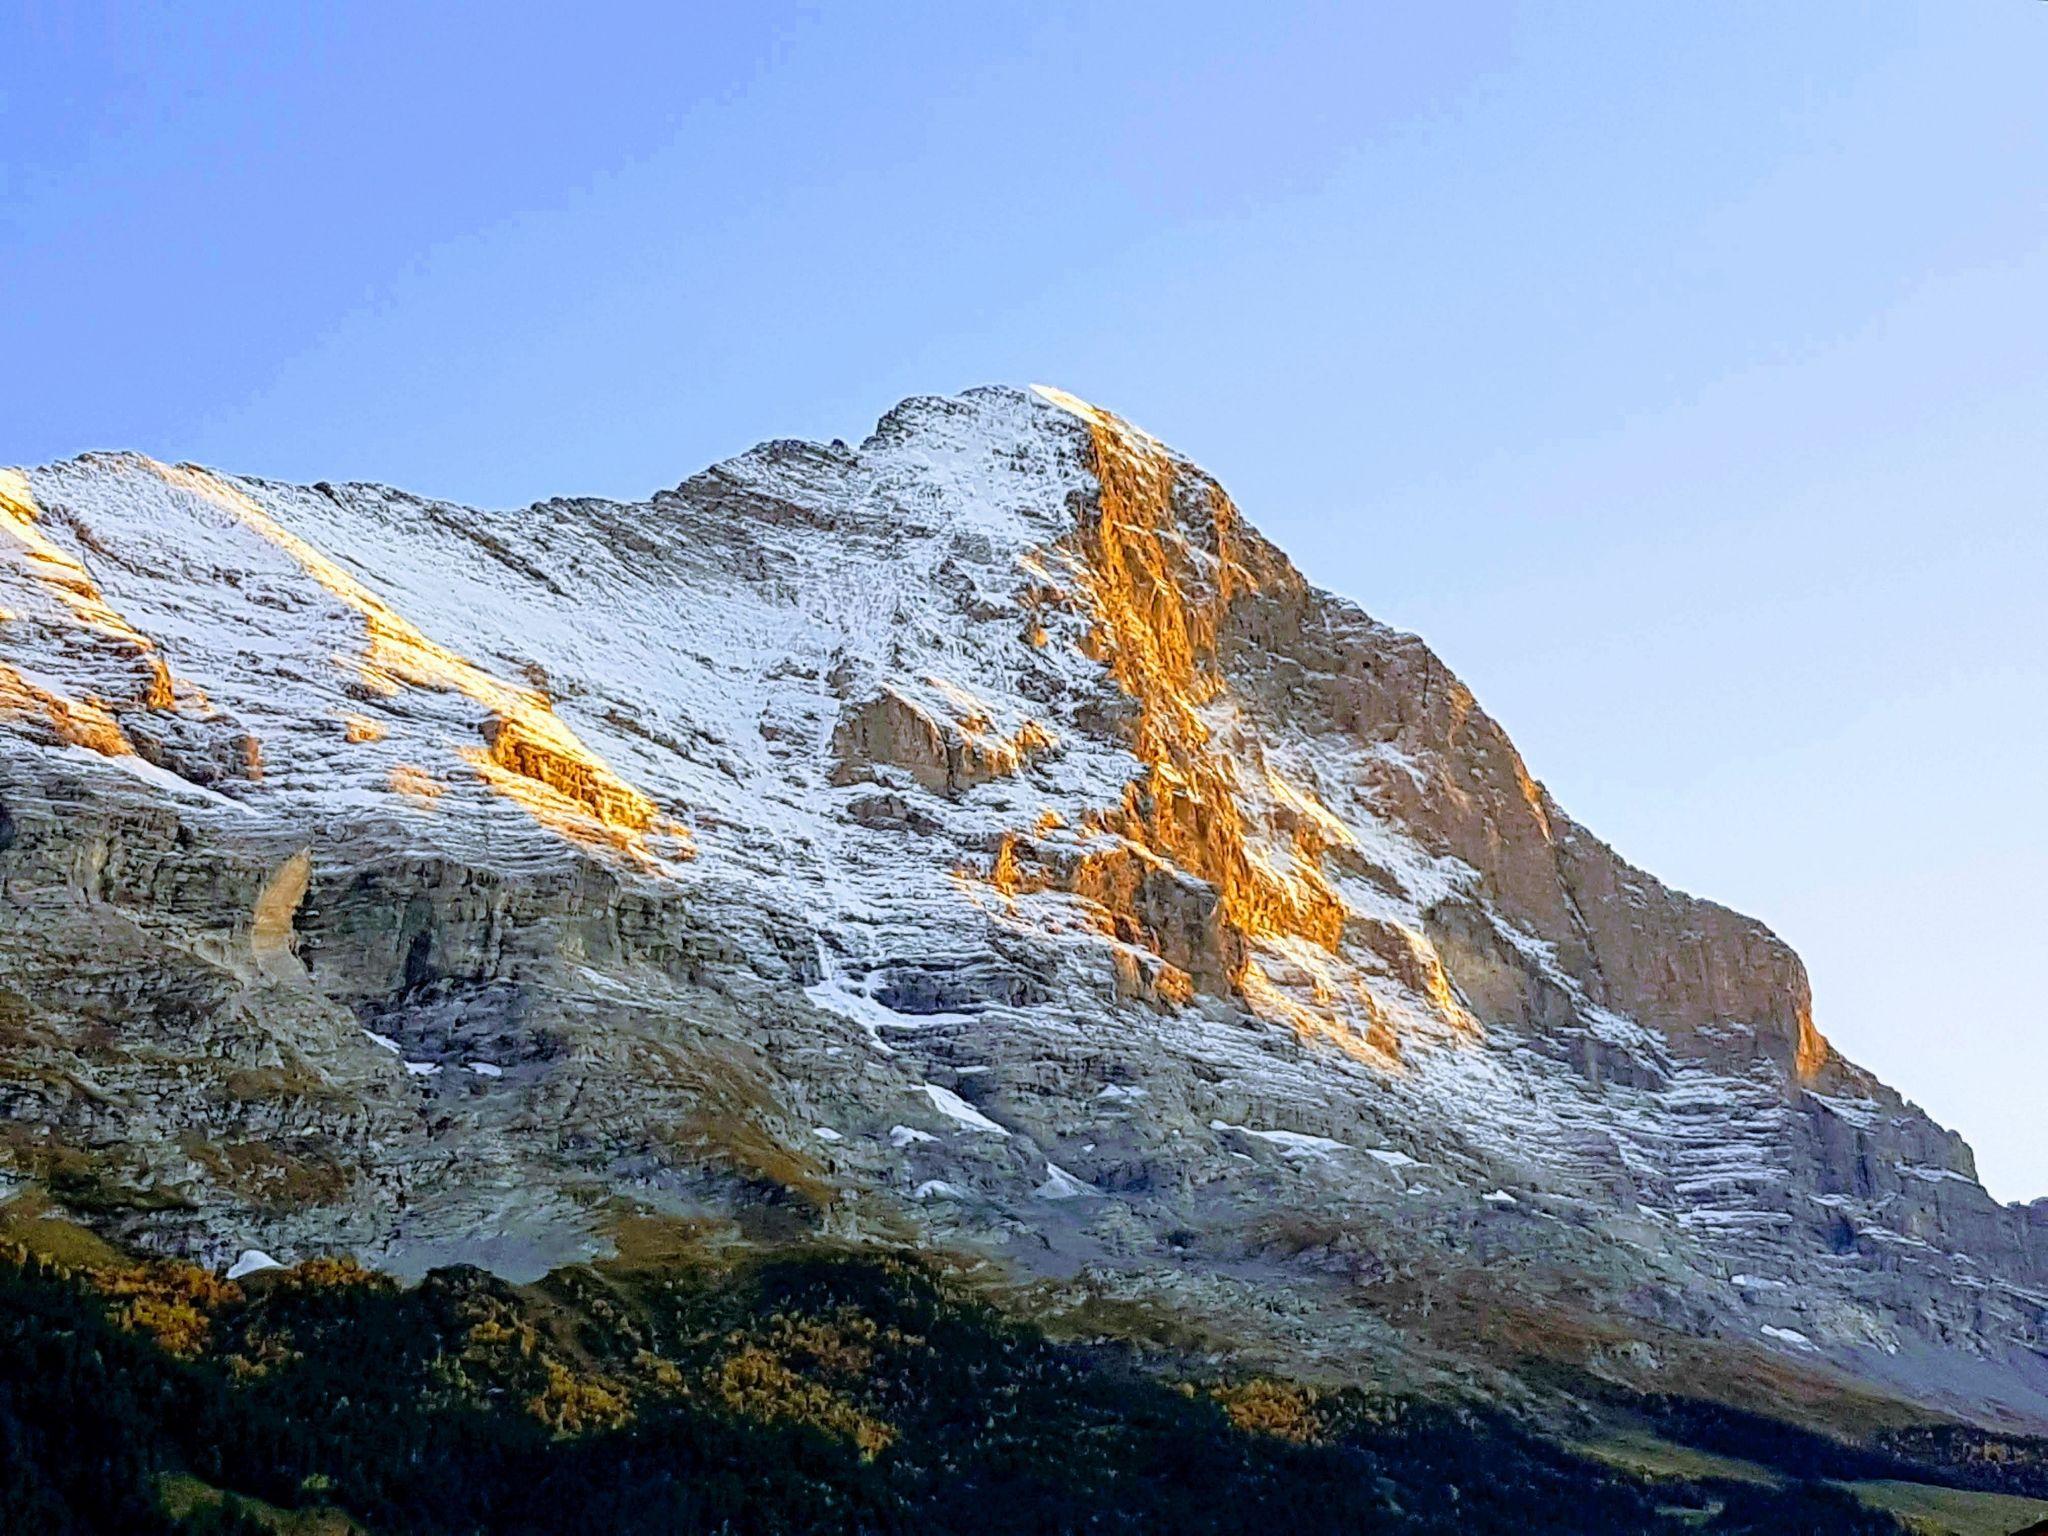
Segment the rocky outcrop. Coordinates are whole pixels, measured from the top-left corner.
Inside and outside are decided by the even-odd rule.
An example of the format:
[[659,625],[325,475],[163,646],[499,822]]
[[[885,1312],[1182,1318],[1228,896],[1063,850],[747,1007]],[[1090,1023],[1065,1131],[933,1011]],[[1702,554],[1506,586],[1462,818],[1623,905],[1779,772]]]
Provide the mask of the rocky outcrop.
[[837,786],[873,780],[877,768],[898,768],[927,791],[954,795],[1019,771],[1035,756],[1054,745],[1043,727],[1028,719],[1009,737],[994,735],[989,718],[971,703],[959,716],[940,717],[895,689],[886,690],[849,708],[835,729],[832,744],[836,762],[830,781]]
[[725,1230],[924,1235],[1090,1295],[1166,1301],[1332,1369],[1494,1370],[1538,1344],[1607,1370],[1676,1371],[1680,1340],[2008,1418],[2048,1416],[2048,1204],[2001,1208],[1978,1186],[1966,1146],[1826,1046],[1797,956],[1758,923],[1662,886],[1569,819],[1429,649],[1307,582],[1197,467],[1112,415],[1052,391],[906,401],[858,449],[772,442],[636,506],[577,500],[487,514],[368,486],[290,486],[101,455],[0,478],[0,1163],[130,1236],[207,1257],[344,1248],[406,1273],[456,1257],[520,1274],[605,1245],[621,1214],[649,1208]]

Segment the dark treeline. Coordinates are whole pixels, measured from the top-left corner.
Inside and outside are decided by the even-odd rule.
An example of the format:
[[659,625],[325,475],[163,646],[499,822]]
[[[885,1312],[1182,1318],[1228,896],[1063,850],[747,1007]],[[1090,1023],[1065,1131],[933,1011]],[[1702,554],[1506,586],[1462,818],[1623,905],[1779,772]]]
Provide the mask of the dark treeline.
[[2048,1499],[2048,1440],[1985,1431],[1968,1426],[1951,1424],[1912,1427],[1887,1431],[1878,1438],[1885,1449],[1913,1464],[1941,1468],[1948,1482],[1985,1491]]
[[[795,1257],[728,1271],[634,1278],[571,1270],[538,1287],[512,1288],[473,1271],[443,1271],[410,1291],[343,1266],[236,1287],[150,1281],[119,1288],[22,1253],[0,1261],[0,1531],[51,1535],[273,1530],[277,1509],[335,1508],[377,1535],[859,1532],[999,1536],[1065,1532],[1521,1532],[1888,1533],[1899,1526],[1822,1485],[1648,1484],[1586,1460],[1493,1414],[1257,1381],[1199,1385],[1164,1381],[1117,1348],[1056,1343],[901,1258]],[[228,1495],[174,1517],[162,1494],[176,1476]]]
[[1876,1479],[1930,1482],[1979,1491],[2048,1499],[2048,1440],[1989,1432],[1957,1423],[1881,1430],[1867,1446],[1854,1445],[1765,1416],[1709,1401],[1673,1396],[1628,1398],[1628,1405],[1669,1438],[1721,1455],[1757,1462],[1794,1478],[1850,1481]]

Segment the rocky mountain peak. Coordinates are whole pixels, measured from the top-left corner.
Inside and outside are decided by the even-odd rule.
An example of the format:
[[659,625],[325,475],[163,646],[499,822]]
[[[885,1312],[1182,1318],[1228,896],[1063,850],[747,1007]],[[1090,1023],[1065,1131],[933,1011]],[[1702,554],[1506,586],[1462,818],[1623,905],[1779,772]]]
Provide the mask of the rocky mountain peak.
[[2048,1414],[2048,1208],[1999,1207],[1977,1186],[1966,1146],[1825,1045],[1798,957],[1758,922],[1666,888],[1574,823],[1428,647],[1308,583],[1195,464],[1111,414],[1057,391],[993,388],[903,402],[856,448],[771,441],[637,505],[582,498],[492,514],[364,485],[300,487],[111,455],[0,475],[0,1017],[7,1041],[1,1162],[130,1237],[207,1257],[345,1249],[405,1274],[457,1257],[517,1274],[612,1242],[621,1213],[919,1239],[997,1259],[1020,1277],[1228,1318],[1278,1352],[1468,1369],[1500,1308],[1537,1309],[1556,1333],[1650,1372],[1671,1338],[2018,1418]]

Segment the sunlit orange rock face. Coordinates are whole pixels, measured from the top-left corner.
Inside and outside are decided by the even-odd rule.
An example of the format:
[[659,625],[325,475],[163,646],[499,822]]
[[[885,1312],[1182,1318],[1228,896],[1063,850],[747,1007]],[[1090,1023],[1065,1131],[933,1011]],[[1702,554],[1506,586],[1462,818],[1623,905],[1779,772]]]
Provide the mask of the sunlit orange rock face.
[[[1237,510],[1217,485],[1184,471],[1163,447],[1118,419],[1066,395],[1054,398],[1089,424],[1098,503],[1058,554],[1092,623],[1086,649],[1106,668],[1132,706],[1122,729],[1143,770],[1116,802],[1085,818],[1081,854],[1020,836],[1004,841],[988,876],[1004,895],[1056,888],[1091,902],[1108,937],[1148,950],[1165,964],[1147,991],[1163,1002],[1185,1001],[1195,989],[1236,995],[1254,1011],[1359,1055],[1391,1060],[1397,1044],[1378,1005],[1342,952],[1349,913],[1325,865],[1353,839],[1316,796],[1267,762],[1229,691],[1220,639],[1235,617],[1266,603],[1299,601],[1300,577],[1261,540],[1242,538]],[[1463,1018],[1446,985],[1440,995],[1449,1013]]]
[[108,756],[130,755],[133,749],[116,718],[104,707],[89,701],[76,701],[30,682],[18,669],[0,662],[0,714],[14,721],[41,725],[54,739]]
[[[1116,954],[1125,991],[1168,1006],[1200,992],[1229,996],[1300,1035],[1385,1067],[1397,1067],[1410,1032],[1421,1029],[1438,1042],[1476,1039],[1488,1017],[1526,1027],[1559,1004],[1465,897],[1446,902],[1422,927],[1348,906],[1339,884],[1344,875],[1380,878],[1347,824],[1308,783],[1276,766],[1267,743],[1275,716],[1314,721],[1359,743],[1402,742],[1429,768],[1426,774],[1389,773],[1369,787],[1373,804],[1475,873],[1492,904],[1546,944],[1592,1002],[1648,1014],[1680,1043],[1726,1019],[1755,1019],[1795,1080],[1816,1080],[1832,1053],[1812,1024],[1803,969],[1785,946],[1736,915],[1644,883],[1558,810],[1497,725],[1421,645],[1380,630],[1365,666],[1355,640],[1318,634],[1329,602],[1241,518],[1223,490],[1142,432],[1074,398],[1045,392],[1087,424],[1096,496],[1067,540],[1043,556],[1027,602],[1076,605],[1090,619],[1086,649],[1111,675],[1128,708],[1116,725],[1142,768],[1115,803],[1093,808],[1073,831],[1018,828],[996,851],[981,879],[1005,899],[1050,890],[1081,898]],[[1274,656],[1300,658],[1307,670],[1291,679],[1272,670]],[[1698,938],[1675,955],[1661,936],[1675,930]],[[1133,967],[1131,950],[1158,963]]]
[[[1216,887],[1222,926],[1238,948],[1245,937],[1300,937],[1334,952],[1342,932],[1345,909],[1320,868],[1331,838],[1314,814],[1297,818],[1291,830],[1296,867],[1284,872],[1254,853],[1247,837],[1239,763],[1217,745],[1201,711],[1223,692],[1217,650],[1218,621],[1234,601],[1257,601],[1260,578],[1239,562],[1235,509],[1218,488],[1200,489],[1211,510],[1201,544],[1182,532],[1174,515],[1175,467],[1119,424],[1100,415],[1093,424],[1097,472],[1102,485],[1100,515],[1079,535],[1090,599],[1098,616],[1097,654],[1140,708],[1131,743],[1149,772],[1100,823]],[[1291,791],[1298,803],[1314,807],[1306,792]]]

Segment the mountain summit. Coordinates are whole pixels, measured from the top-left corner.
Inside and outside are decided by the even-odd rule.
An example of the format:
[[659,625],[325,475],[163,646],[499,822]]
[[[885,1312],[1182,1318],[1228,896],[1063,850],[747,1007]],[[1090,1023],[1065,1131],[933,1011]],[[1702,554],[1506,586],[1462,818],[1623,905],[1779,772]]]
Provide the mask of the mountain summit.
[[2048,1205],[2001,1207],[1978,1185],[1968,1147],[1825,1043],[1798,957],[1761,925],[1635,870],[1557,806],[1470,693],[1423,644],[1308,583],[1197,466],[1120,419],[1057,391],[992,388],[900,404],[858,448],[772,441],[638,504],[567,499],[491,514],[368,485],[289,485],[109,454],[0,476],[0,1165],[125,1237],[210,1260],[344,1250],[405,1275],[464,1260],[519,1277],[608,1247],[651,1218],[689,1221],[744,1242],[771,1230],[915,1241],[991,1260],[1060,1309],[1095,1300],[1166,1306],[1277,1356],[1467,1378],[1554,1358],[1657,1386],[1693,1363],[1841,1381],[2008,1421],[2048,1421]]

